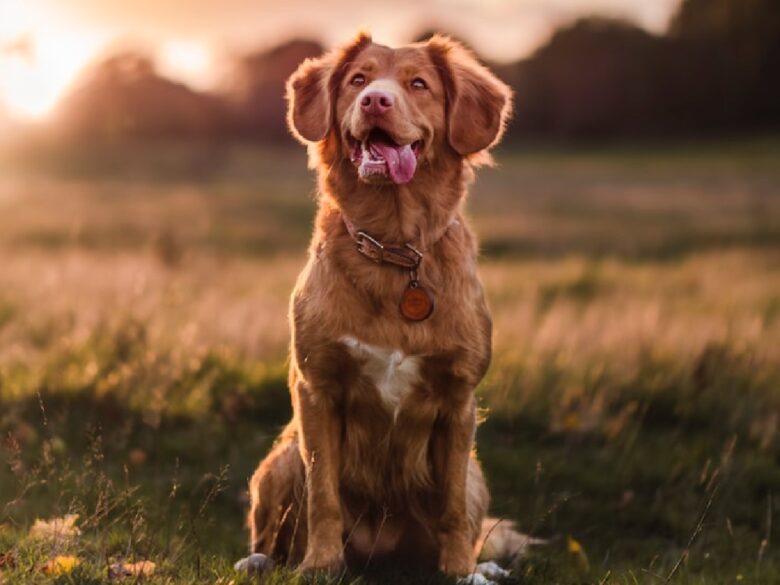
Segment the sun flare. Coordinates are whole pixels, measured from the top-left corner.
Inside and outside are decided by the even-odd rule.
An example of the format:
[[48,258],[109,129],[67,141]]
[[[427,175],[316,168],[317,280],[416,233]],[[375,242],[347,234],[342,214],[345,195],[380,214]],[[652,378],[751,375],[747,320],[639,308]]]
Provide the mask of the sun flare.
[[[40,120],[50,114],[84,68],[124,36],[109,27],[99,28],[69,18],[43,3],[21,3],[0,1],[0,111],[5,111],[13,117],[31,121]],[[174,39],[158,45],[157,60],[162,73],[202,89],[206,88],[212,80],[211,73],[213,68],[212,55],[208,44]]]
[[322,12],[313,0],[296,0],[292,6],[276,10],[252,0],[232,0],[230,11],[218,3],[198,2],[199,10],[193,10],[190,2],[179,0],[161,3],[150,0],[0,0],[0,113],[27,119],[41,119],[51,112],[85,66],[121,42],[154,49],[159,73],[201,90],[211,90],[220,80],[220,72],[231,54],[265,47],[261,39],[283,40],[296,35],[307,35],[329,44],[351,35],[360,24],[370,27],[377,38],[402,43],[411,30],[436,21],[444,30],[463,31],[486,58],[504,63],[528,54],[545,39],[553,25],[582,14],[592,13],[631,18],[653,31],[663,30],[678,0],[548,0],[543,3],[499,0],[439,0],[420,15],[416,0],[394,2],[392,8],[377,3],[376,10],[366,15],[354,11],[353,0],[334,0],[330,9]]
[[212,80],[213,64],[212,55],[208,46],[203,43],[192,41],[172,41],[164,43],[159,49],[157,60],[161,73],[180,80],[200,89],[208,88]]
[[44,117],[51,111],[81,70],[94,56],[100,45],[99,40],[87,35],[66,34],[50,32],[44,34],[40,33],[31,33],[25,36],[24,43],[5,44],[5,49],[0,54],[0,102],[11,114],[22,118],[36,120]]

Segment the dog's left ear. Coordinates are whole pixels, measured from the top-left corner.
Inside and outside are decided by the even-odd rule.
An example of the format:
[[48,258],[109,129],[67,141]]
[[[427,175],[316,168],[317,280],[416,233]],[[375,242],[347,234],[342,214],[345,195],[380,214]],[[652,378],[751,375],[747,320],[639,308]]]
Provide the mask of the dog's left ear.
[[355,58],[360,51],[371,43],[371,37],[366,33],[360,32],[355,39],[343,47],[333,50],[318,58],[306,59],[290,77],[286,85],[286,94],[288,106],[287,118],[290,130],[295,137],[303,143],[318,142],[326,138],[332,128],[334,115],[333,110],[337,92],[345,64]]
[[436,35],[428,41],[428,49],[435,64],[442,74],[448,101],[448,141],[455,151],[464,156],[475,154],[496,144],[500,139],[511,113],[512,101],[512,90],[485,67],[479,63],[472,53],[456,42],[446,37]]

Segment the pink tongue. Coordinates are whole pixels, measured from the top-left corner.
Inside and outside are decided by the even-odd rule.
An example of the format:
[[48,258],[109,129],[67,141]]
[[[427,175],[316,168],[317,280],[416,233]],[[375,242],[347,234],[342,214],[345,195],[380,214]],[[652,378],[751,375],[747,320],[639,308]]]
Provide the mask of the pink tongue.
[[394,183],[399,184],[403,184],[409,182],[412,178],[416,169],[416,158],[412,150],[411,145],[399,146],[392,145],[381,141],[377,141],[372,143],[386,161],[390,176]]

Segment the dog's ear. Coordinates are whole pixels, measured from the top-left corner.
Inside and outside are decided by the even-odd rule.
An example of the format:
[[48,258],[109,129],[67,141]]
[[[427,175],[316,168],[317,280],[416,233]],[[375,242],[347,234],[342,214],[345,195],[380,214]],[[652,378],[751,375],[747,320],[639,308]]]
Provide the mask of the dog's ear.
[[432,59],[442,75],[448,102],[448,139],[451,146],[461,155],[468,156],[489,148],[500,140],[511,112],[512,102],[512,90],[479,62],[474,55],[460,44],[446,37],[435,35],[428,42],[428,48]]
[[355,39],[343,47],[333,50],[318,58],[306,59],[289,78],[286,85],[286,95],[288,107],[287,116],[289,127],[293,135],[303,143],[317,142],[326,138],[333,126],[335,98],[346,65],[357,56],[360,51],[371,43],[371,37],[366,33],[360,32]]
[[330,96],[329,83],[333,68],[329,54],[318,58],[305,60],[290,77],[287,82],[288,121],[289,127],[293,135],[302,142],[318,142],[326,137],[332,124],[332,108]]

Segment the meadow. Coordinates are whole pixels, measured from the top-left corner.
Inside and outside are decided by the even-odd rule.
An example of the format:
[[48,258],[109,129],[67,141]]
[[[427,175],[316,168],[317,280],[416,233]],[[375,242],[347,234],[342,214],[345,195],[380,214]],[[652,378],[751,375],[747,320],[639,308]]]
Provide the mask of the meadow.
[[[478,431],[478,450],[492,491],[494,515],[516,521],[521,531],[549,541],[515,562],[511,583],[717,583],[780,583],[777,510],[780,506],[780,143],[771,139],[739,142],[587,148],[521,148],[499,152],[497,168],[481,170],[466,209],[481,239],[481,268],[495,322],[493,365],[478,392],[484,420]],[[315,204],[314,180],[299,149],[183,144],[61,151],[18,147],[0,152],[0,583],[249,583],[231,567],[246,551],[246,481],[291,413],[286,387],[287,297],[304,260]],[[378,575],[357,581],[447,583],[441,576]],[[154,574],[117,576],[112,564],[154,562]],[[270,580],[291,583],[297,577],[281,570]]]

